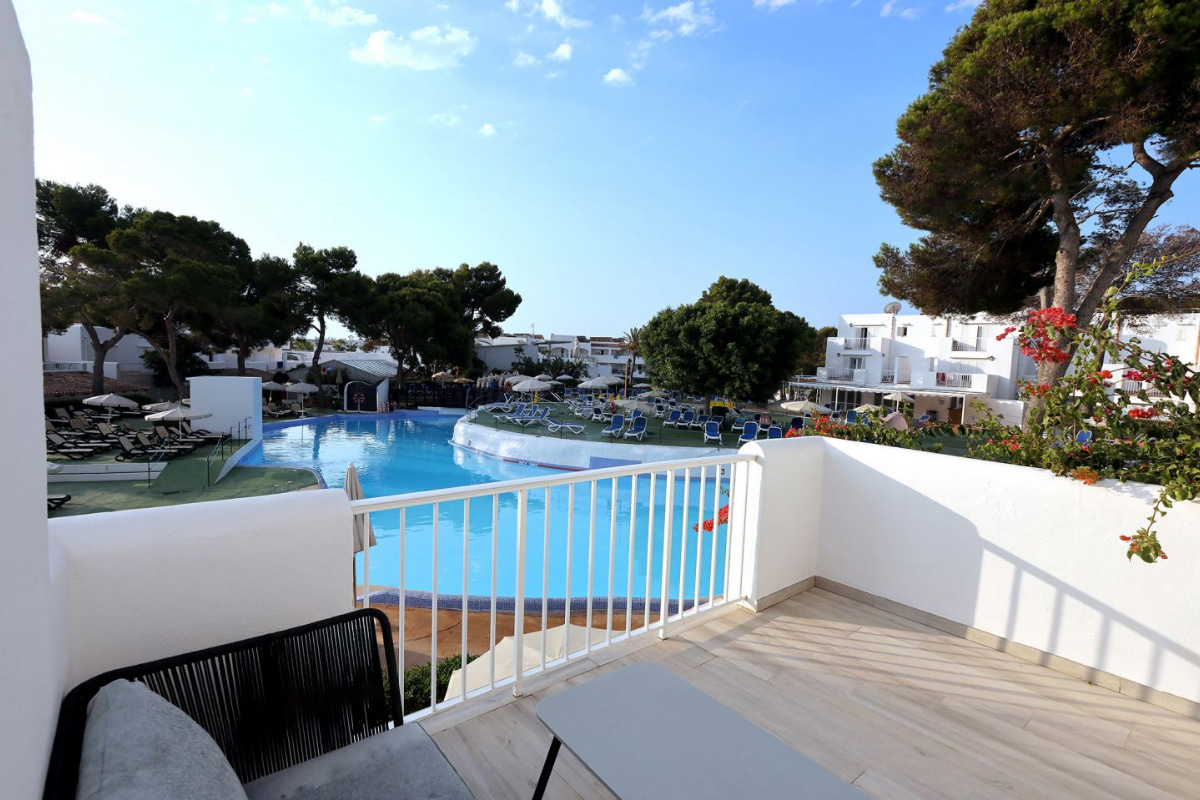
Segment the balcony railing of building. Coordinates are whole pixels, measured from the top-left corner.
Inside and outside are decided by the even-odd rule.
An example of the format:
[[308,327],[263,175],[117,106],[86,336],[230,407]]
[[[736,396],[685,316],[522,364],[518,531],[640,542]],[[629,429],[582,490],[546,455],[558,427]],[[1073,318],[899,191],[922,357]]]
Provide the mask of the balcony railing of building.
[[826,379],[834,381],[848,381],[853,379],[854,375],[854,371],[848,368],[830,367],[826,369]]
[[[509,684],[519,694],[522,680],[587,656],[594,650],[654,631],[664,638],[671,626],[741,599],[740,578],[746,566],[744,510],[732,508],[738,485],[749,480],[747,469],[754,456],[733,454],[414,493],[352,502],[354,515],[372,514],[376,531],[387,513],[398,523],[398,642],[405,643],[404,619],[409,604],[430,609],[430,662],[457,654],[467,662],[469,612],[490,612],[487,681],[469,687],[465,670],[457,696],[440,698],[432,680],[429,710],[405,711],[406,722]],[[497,613],[514,613],[512,675],[497,667]],[[438,651],[439,613],[461,617],[462,641],[450,654]],[[562,656],[549,653],[547,642],[552,617],[570,635],[572,625],[585,627],[587,633],[565,643]],[[526,634],[534,634],[541,655],[532,666],[526,653]],[[429,591],[409,592],[406,575],[422,574]],[[372,587],[370,547],[363,556],[362,585]],[[541,616],[537,631],[526,631],[527,618]],[[364,592],[363,605],[371,605],[371,591]]]
[[871,349],[871,339],[868,337],[848,337],[843,339],[843,347],[847,350],[866,350]]
[[1122,391],[1129,394],[1137,394],[1138,392],[1145,391],[1148,397],[1164,397],[1165,393],[1148,382],[1131,380],[1121,380],[1120,387]]
[[47,361],[43,363],[43,372],[91,372],[92,366],[92,362],[58,361]]
[[936,381],[936,385],[940,387],[953,388],[963,388],[968,389],[972,388],[973,373],[937,373]]
[[888,384],[907,384],[911,383],[911,371],[900,371],[893,369],[884,369],[881,373],[881,382]]
[[986,349],[982,342],[974,341],[969,341],[954,339],[951,344],[951,348],[952,352],[984,352]]

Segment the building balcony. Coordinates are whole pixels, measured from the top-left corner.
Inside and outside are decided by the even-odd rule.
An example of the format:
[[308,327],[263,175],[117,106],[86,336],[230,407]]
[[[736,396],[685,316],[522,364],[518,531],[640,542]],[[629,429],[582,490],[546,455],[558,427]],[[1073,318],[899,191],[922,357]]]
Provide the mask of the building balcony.
[[879,350],[882,340],[880,337],[831,337],[826,341],[837,350],[844,352],[869,352],[875,350]]
[[[1175,543],[1170,570],[1131,570],[1120,550],[1079,541],[1079,530],[1124,533],[1141,525],[1150,504],[1143,487],[1081,485],[1037,470],[816,437],[754,444],[717,456],[555,475],[355,501],[336,490],[57,519],[50,522],[68,687],[108,669],[334,616],[356,604],[382,608],[399,630],[397,659],[408,666],[455,654],[480,655],[474,683],[462,676],[424,709],[405,709],[405,723],[423,726],[477,798],[531,796],[551,735],[535,716],[539,699],[635,661],[659,662],[869,796],[1092,797],[1189,796],[1200,777],[1192,745],[1200,741],[1200,633],[1189,616],[1165,610],[1197,601],[1193,577],[1200,551],[1187,543],[1200,522],[1200,503],[1179,503],[1163,521],[1160,536]],[[428,559],[401,560],[398,586],[372,580],[369,549],[353,593],[346,574],[352,517],[369,514],[399,519],[399,541],[407,541],[406,520],[434,519]],[[563,751],[547,796],[611,797],[584,765]],[[561,652],[548,649],[546,632],[570,624]],[[703,530],[724,504],[727,523]],[[633,515],[619,523],[610,496]],[[996,502],[996,497],[1032,497],[1038,503]],[[560,508],[562,524],[542,510]]]
[[911,371],[901,371],[894,369],[883,369],[881,372],[881,383],[887,384],[906,385],[911,383],[912,377]]

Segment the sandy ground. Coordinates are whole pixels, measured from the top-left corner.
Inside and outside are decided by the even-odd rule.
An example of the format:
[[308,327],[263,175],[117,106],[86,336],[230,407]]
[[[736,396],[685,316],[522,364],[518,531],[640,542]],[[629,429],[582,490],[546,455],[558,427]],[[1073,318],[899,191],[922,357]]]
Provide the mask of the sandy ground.
[[[405,668],[421,663],[428,663],[432,638],[431,613],[429,609],[407,608],[405,618]],[[440,610],[438,614],[437,646],[439,658],[456,654],[461,651],[463,614],[459,611]],[[467,647],[469,656],[487,652],[491,648],[489,612],[467,612]],[[496,617],[496,642],[513,634],[515,614],[498,613]],[[393,635],[398,629],[399,607],[392,605],[377,605],[391,620]],[[541,630],[542,625],[541,615],[525,615],[524,632]],[[616,611],[613,616],[613,632],[625,630],[625,613]],[[593,613],[593,627],[603,629],[607,622],[607,614]],[[548,614],[547,626],[552,628],[563,624],[563,614]],[[583,613],[571,612],[571,625],[583,626],[586,620]],[[632,622],[634,629],[642,624],[642,613],[634,612]]]

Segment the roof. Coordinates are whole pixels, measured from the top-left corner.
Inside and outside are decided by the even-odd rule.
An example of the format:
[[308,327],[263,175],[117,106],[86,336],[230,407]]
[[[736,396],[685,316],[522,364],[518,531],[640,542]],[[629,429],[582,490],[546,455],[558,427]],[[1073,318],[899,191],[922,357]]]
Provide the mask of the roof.
[[388,359],[370,358],[344,358],[340,357],[321,361],[322,366],[337,364],[344,367],[371,375],[386,378],[395,377],[398,366],[396,362]]
[[965,387],[916,387],[906,384],[879,384],[861,385],[845,382],[812,380],[812,381],[794,381],[789,381],[789,385],[801,388],[836,389],[841,390],[880,393],[898,392],[909,395],[938,396],[985,395],[986,391]]
[[[90,396],[94,394],[92,387],[92,373],[81,372],[43,372],[43,397],[74,396]],[[106,377],[103,382],[104,393],[127,393],[146,394],[149,390],[148,386]]]

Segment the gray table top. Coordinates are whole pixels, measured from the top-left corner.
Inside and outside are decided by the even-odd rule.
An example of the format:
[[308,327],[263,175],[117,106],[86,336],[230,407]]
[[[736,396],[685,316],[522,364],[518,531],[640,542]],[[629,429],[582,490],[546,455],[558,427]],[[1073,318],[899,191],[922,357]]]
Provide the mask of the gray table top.
[[616,795],[624,800],[641,798],[697,800],[708,798],[789,798],[795,800],[862,800],[866,795],[657,663],[637,663],[550,696],[538,703],[537,717]]

